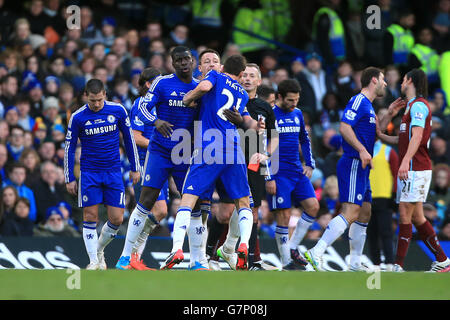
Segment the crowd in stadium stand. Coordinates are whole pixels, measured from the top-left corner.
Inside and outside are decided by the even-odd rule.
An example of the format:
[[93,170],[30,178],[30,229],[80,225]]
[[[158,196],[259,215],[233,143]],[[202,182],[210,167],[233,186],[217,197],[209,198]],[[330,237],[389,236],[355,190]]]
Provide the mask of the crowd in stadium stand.
[[[369,65],[384,68],[387,85],[385,97],[374,100],[375,112],[381,112],[400,95],[400,84],[406,70],[421,68],[429,75],[429,101],[433,114],[433,130],[430,147],[433,164],[433,178],[429,195],[424,207],[426,216],[433,224],[441,240],[450,240],[450,46],[450,0],[420,1],[389,0],[367,1],[359,0],[338,1],[240,0],[180,1],[135,1],[119,0],[75,1],[50,0],[0,1],[0,236],[79,236],[82,213],[75,198],[69,195],[65,189],[63,168],[65,133],[71,114],[84,103],[83,89],[88,79],[97,78],[106,84],[108,100],[119,102],[129,110],[138,93],[137,82],[141,70],[150,66],[158,68],[165,74],[174,72],[169,52],[176,44],[190,47],[195,57],[207,47],[218,50],[224,59],[232,54],[241,53],[261,67],[263,89],[276,92],[278,83],[287,78],[297,78],[302,89],[299,105],[307,123],[317,167],[311,179],[321,206],[318,218],[305,238],[318,239],[329,221],[339,210],[336,164],[342,152],[339,122],[347,101],[361,89],[359,78],[363,69]],[[260,238],[274,238],[275,218],[264,200],[260,210]],[[395,200],[396,167],[390,162],[392,178],[384,184],[390,185],[388,209],[392,231],[396,231],[397,215]],[[126,218],[135,204],[133,189],[128,176],[129,164],[123,151],[123,175],[127,193]],[[168,217],[157,234],[168,236],[180,198],[172,194]],[[290,226],[294,228],[302,210],[293,207]],[[366,8],[375,4],[379,11],[379,24]],[[389,134],[395,134],[401,117],[396,117],[388,128]],[[396,151],[394,146],[389,152],[386,162],[395,161]],[[212,214],[218,210],[217,196],[212,204]],[[100,216],[106,221],[106,210],[102,206]],[[68,10],[69,5],[76,5],[79,11]],[[79,175],[79,151],[76,169]],[[125,222],[119,234],[125,234]],[[69,21],[76,26],[69,28]],[[79,12],[79,27],[76,17]]]

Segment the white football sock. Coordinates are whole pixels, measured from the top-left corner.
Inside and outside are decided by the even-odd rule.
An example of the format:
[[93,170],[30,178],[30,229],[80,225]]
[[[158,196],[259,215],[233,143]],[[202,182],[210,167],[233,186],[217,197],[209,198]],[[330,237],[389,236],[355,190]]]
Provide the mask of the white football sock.
[[137,252],[139,256],[140,258],[145,248],[149,236],[153,231],[159,224],[159,223],[154,216],[153,213],[149,213],[147,216],[144,227],[135,244],[132,249],[132,253],[133,253]]
[[173,239],[173,247],[171,252],[175,252],[181,249],[182,251],[184,240],[186,235],[186,231],[188,230],[190,223],[192,209],[188,207],[182,207],[180,206],[177,213],[174,224],[172,237]]
[[201,211],[195,211],[197,212],[192,212],[190,220],[190,225],[188,231],[188,235],[190,255],[190,265],[194,267],[195,261],[200,261],[200,255],[201,247],[203,239],[204,227],[202,222]]
[[131,256],[132,250],[136,242],[144,227],[145,223],[147,219],[147,215],[151,212],[138,203],[130,216],[128,223],[127,232],[124,247],[121,256]]
[[208,234],[208,230],[207,226],[208,220],[211,210],[211,204],[209,203],[203,203],[199,205],[202,213],[202,221],[204,229],[204,231],[202,235],[202,242],[200,252],[200,256],[199,260],[201,264],[207,266],[208,262],[206,254],[206,249]]
[[112,224],[109,220],[103,225],[98,242],[98,246],[97,251],[102,252],[107,245],[114,239],[118,232],[120,225],[116,225]]
[[278,225],[276,226],[275,237],[278,249],[280,254],[280,258],[283,266],[287,265],[290,261],[291,260],[290,255],[289,247],[288,243],[289,239],[289,235],[288,226],[282,226]]
[[292,249],[297,249],[297,247],[301,242],[304,238],[308,230],[313,223],[315,219],[314,217],[310,216],[305,212],[303,212],[300,218],[297,223],[296,227],[289,241],[289,248]]
[[349,233],[350,255],[350,265],[354,267],[359,267],[361,264],[361,257],[363,252],[366,236],[367,224],[356,221],[349,226]]
[[98,237],[96,229],[96,222],[92,222],[84,221],[83,224],[83,238],[86,250],[90,260],[90,263],[98,263],[97,251],[98,241]]
[[234,253],[236,249],[236,245],[240,235],[239,224],[239,217],[237,212],[235,208],[229,222],[229,227],[226,239],[223,245],[224,250],[228,253]]
[[245,244],[246,244],[248,249],[248,242],[250,238],[252,229],[253,227],[253,216],[252,212],[250,208],[241,208],[238,213],[239,219],[240,240],[240,244],[244,243]]
[[346,219],[340,214],[331,220],[321,238],[312,250],[315,255],[322,256],[327,248],[329,246],[343,234],[348,227],[348,223]]

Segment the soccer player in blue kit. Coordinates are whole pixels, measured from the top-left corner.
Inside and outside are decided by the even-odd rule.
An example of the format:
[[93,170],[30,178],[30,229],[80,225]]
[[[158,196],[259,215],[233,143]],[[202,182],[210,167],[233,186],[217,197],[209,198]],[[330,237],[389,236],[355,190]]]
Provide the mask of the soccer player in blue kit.
[[150,121],[155,121],[155,115],[150,112],[155,106],[158,121],[164,124],[155,130],[149,142],[142,181],[142,191],[136,206],[131,215],[129,220],[125,244],[123,250],[116,267],[128,265],[132,249],[143,229],[147,219],[152,227],[159,224],[160,220],[151,211],[164,185],[170,176],[172,176],[179,192],[182,190],[183,182],[189,167],[191,153],[187,154],[177,153],[176,155],[180,163],[173,162],[174,147],[183,142],[183,136],[172,136],[173,131],[181,133],[187,131],[192,137],[194,128],[193,124],[198,115],[198,109],[188,107],[183,104],[183,96],[196,87],[199,81],[192,77],[194,65],[194,59],[188,47],[178,46],[171,51],[172,63],[176,73],[158,77],[154,80],[140,107],[141,114]]
[[[156,108],[151,109],[151,113],[155,117],[149,120],[147,117],[143,116],[140,110],[140,105],[146,102],[144,98],[154,80],[161,75],[161,71],[155,68],[150,67],[143,70],[138,80],[140,96],[134,102],[130,112],[131,125],[138,150],[141,169],[141,177],[145,175],[143,172],[149,141],[156,127],[159,130],[164,123],[156,118]],[[129,268],[139,270],[149,270],[141,258],[142,253],[146,245],[149,236],[156,225],[151,223],[150,219],[146,219],[144,228],[138,238],[131,254]],[[155,204],[152,209],[152,213],[158,221],[162,220],[167,215],[168,189],[168,182],[166,181]],[[134,185],[135,199],[139,199],[142,187],[142,183]],[[118,269],[125,269],[129,266],[119,264]]]
[[316,271],[324,271],[322,257],[327,248],[349,228],[350,258],[350,270],[355,271],[362,270],[360,259],[365,243],[367,225],[370,219],[371,211],[371,191],[369,178],[376,135],[376,116],[372,104],[375,98],[383,96],[386,85],[383,72],[379,68],[370,67],[363,70],[361,77],[362,91],[350,99],[344,111],[340,126],[340,132],[343,138],[343,155],[337,165],[337,170],[340,202],[342,203],[342,212],[331,220],[321,238],[313,248],[305,252],[305,257],[311,264]]
[[[267,198],[270,210],[275,212],[277,225],[275,235],[277,244],[284,270],[295,270],[308,264],[299,253],[297,247],[314,221],[319,209],[319,205],[310,178],[315,167],[315,162],[312,155],[311,144],[301,110],[296,107],[299,101],[301,88],[297,81],[293,79],[282,80],[278,86],[278,98],[280,102],[279,106],[275,105],[273,109],[276,118],[275,126],[279,136],[279,146],[275,151],[278,155],[279,162],[277,173],[271,174],[274,164],[269,157],[268,174],[266,178],[266,184]],[[292,204],[291,199],[294,200],[294,205],[301,205],[304,211],[289,241],[288,228]],[[258,161],[263,161],[268,159],[267,155],[257,154]],[[305,161],[305,166],[301,165],[300,150]]]
[[[137,148],[132,134],[130,120],[126,110],[122,105],[106,100],[106,93],[103,83],[97,79],[91,79],[86,83],[85,92],[88,103],[73,113],[68,125],[64,162],[64,168],[66,187],[69,193],[73,195],[78,194],[78,205],[83,208],[83,238],[90,262],[86,269],[93,270],[106,268],[103,251],[117,233],[119,227],[123,220],[125,201],[125,193],[120,162],[120,131],[123,135],[126,153],[131,165],[130,177],[135,185],[140,178]],[[103,226],[99,238],[96,231],[99,204],[107,205],[108,220]],[[74,175],[74,155],[79,138],[81,142],[80,174],[78,185]]]
[[[197,101],[201,98],[200,118],[201,122],[201,141],[196,141],[196,147],[201,146],[195,153],[184,183],[182,200],[176,216],[173,234],[173,248],[162,269],[169,269],[184,259],[182,248],[187,228],[189,228],[191,213],[198,199],[211,194],[214,190],[216,180],[220,178],[224,183],[227,193],[235,202],[238,212],[233,214],[230,224],[230,228],[239,229],[241,241],[237,250],[238,258],[236,269],[247,269],[248,244],[253,222],[253,216],[250,207],[250,191],[247,179],[247,171],[244,155],[240,146],[240,139],[235,125],[228,121],[224,114],[225,110],[237,110],[242,117],[251,118],[246,110],[245,106],[248,100],[248,94],[237,81],[241,77],[246,65],[246,59],[240,55],[233,55],[226,60],[223,67],[223,74],[212,69],[195,89],[184,97],[183,101],[187,106],[195,107]],[[255,120],[251,119],[253,123],[259,125]],[[230,249],[234,252],[235,248]]]

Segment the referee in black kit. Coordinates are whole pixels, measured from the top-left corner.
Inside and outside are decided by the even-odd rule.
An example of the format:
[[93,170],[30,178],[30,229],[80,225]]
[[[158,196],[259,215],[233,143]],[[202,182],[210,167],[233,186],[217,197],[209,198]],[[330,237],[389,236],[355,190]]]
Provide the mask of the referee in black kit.
[[[265,123],[265,128],[264,133],[257,134],[257,143],[254,147],[255,140],[253,136],[245,134],[241,137],[245,145],[245,154],[247,166],[256,153],[264,154],[269,157],[271,156],[271,151],[276,149],[278,145],[278,136],[275,129],[275,116],[270,104],[262,99],[258,98],[256,92],[259,85],[261,85],[261,73],[258,65],[253,63],[248,63],[241,79],[240,83],[247,92],[249,96],[249,100],[246,106],[247,110],[252,118],[258,121],[262,118]],[[266,194],[265,187],[265,173],[266,175],[265,161],[262,161],[256,171],[248,170],[248,180],[253,200],[254,207],[252,208],[253,216],[253,226],[251,236],[249,242],[249,249],[248,264],[249,270],[271,270],[275,268],[263,262],[259,254],[259,243],[257,235],[258,231],[258,210],[261,205],[261,201],[265,198]],[[242,122],[239,112],[227,111],[224,115],[232,122],[237,123]],[[228,202],[222,196],[221,202]]]

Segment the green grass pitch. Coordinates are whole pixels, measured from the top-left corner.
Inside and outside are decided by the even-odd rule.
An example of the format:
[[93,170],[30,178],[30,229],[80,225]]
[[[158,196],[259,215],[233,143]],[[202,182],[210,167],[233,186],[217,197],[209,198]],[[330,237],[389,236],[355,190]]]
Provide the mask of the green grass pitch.
[[[240,299],[257,300],[347,300],[371,300],[375,299],[416,300],[450,300],[450,273],[430,273],[416,272],[394,273],[378,273],[378,280],[375,274],[343,272],[253,272],[249,271],[241,272],[224,271],[220,272],[198,272],[177,270],[165,271],[123,271],[111,269],[104,271],[92,271],[82,270],[78,273],[68,273],[68,270],[0,270],[0,299],[7,300],[37,299],[42,300],[87,300],[91,299],[106,300],[234,300]],[[376,287],[369,290],[367,283]]]

